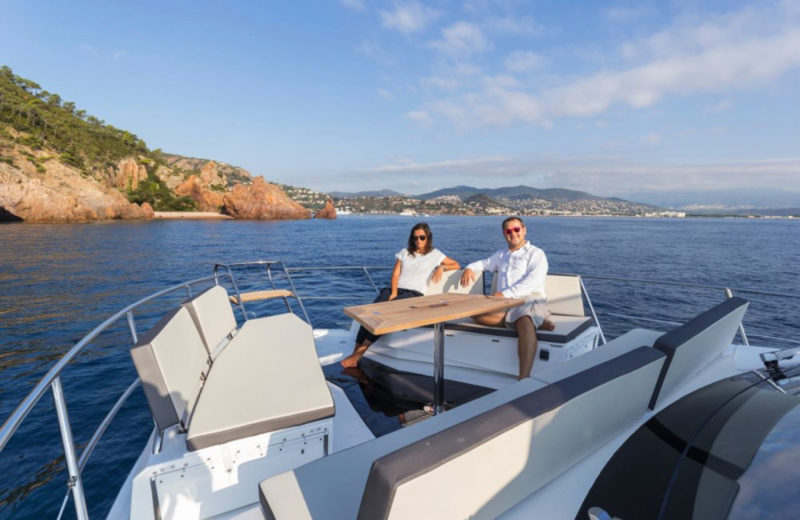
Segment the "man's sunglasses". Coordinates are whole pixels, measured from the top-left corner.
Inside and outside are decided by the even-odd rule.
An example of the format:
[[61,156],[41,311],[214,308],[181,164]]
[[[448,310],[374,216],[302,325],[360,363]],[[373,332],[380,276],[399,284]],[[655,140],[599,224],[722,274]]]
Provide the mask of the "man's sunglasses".
[[505,229],[505,234],[507,235],[511,235],[513,231],[513,233],[518,233],[520,232],[522,228],[518,226],[514,226],[516,227],[509,227]]
[[413,240],[418,241],[423,241],[423,242],[427,240],[427,236],[423,235],[414,235],[413,238]]

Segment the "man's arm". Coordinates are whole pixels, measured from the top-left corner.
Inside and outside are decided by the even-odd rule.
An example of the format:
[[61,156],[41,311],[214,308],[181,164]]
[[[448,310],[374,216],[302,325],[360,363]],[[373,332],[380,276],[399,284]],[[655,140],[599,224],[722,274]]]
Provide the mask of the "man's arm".
[[466,266],[462,274],[461,281],[461,285],[465,286],[475,281],[477,276],[486,270],[493,271],[497,269],[497,267],[502,250],[495,253],[488,258],[476,261],[471,263]]
[[538,250],[533,256],[528,266],[528,271],[515,283],[500,293],[507,298],[519,298],[527,296],[535,292],[543,292],[548,271],[548,264],[544,251]]

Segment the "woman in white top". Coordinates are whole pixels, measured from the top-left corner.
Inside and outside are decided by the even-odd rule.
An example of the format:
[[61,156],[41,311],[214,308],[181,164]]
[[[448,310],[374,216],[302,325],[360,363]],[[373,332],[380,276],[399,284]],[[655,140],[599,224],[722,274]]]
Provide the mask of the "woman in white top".
[[[437,249],[433,248],[433,235],[427,223],[418,223],[412,228],[408,241],[408,246],[395,255],[397,259],[391,276],[391,287],[384,288],[374,302],[420,296],[424,294],[429,280],[435,283],[440,280],[444,271],[460,269],[460,265],[454,260],[447,257]],[[372,334],[362,326],[359,330],[356,339],[353,353],[341,361],[341,365],[345,367],[355,367],[363,356],[369,346],[377,340],[380,336]]]

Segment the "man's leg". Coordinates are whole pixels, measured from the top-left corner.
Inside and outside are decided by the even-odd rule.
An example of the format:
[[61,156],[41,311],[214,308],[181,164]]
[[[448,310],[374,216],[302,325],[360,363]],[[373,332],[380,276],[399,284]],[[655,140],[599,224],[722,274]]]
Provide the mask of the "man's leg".
[[532,319],[528,316],[522,316],[514,322],[518,337],[519,379],[529,378],[531,372],[532,366],[537,350],[537,339],[534,325]]

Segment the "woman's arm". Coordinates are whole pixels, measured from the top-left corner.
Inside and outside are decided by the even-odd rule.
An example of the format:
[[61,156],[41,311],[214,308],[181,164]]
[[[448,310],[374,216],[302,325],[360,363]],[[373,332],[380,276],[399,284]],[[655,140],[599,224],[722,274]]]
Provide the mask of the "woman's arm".
[[395,264],[392,274],[391,279],[391,292],[389,300],[393,300],[397,297],[398,285],[399,278],[402,268],[402,262],[398,259]]
[[440,264],[445,271],[454,270],[460,269],[460,264],[455,260],[448,257],[444,257],[446,258]]

